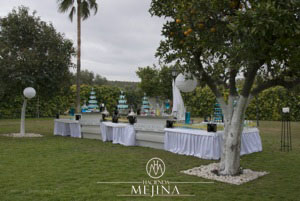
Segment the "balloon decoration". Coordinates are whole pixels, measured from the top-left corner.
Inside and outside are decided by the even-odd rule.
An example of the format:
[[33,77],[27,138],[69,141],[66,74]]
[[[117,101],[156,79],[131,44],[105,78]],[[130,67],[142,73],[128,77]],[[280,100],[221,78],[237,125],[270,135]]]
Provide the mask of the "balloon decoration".
[[182,73],[178,75],[175,80],[175,84],[178,89],[183,92],[191,92],[196,89],[197,83],[197,79],[189,73],[182,74]]

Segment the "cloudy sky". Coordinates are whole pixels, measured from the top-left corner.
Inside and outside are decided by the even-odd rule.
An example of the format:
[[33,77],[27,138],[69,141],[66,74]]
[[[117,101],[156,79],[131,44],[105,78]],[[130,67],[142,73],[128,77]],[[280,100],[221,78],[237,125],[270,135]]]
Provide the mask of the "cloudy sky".
[[[157,62],[157,58],[153,57],[162,37],[161,34],[161,28],[163,23],[163,19],[151,16],[148,11],[150,7],[151,0],[97,0],[99,8],[97,14],[84,21],[82,25],[82,69],[87,69],[103,76],[110,80],[137,81],[139,80],[135,73],[138,67],[143,67]],[[8,0],[1,2],[0,13],[1,17],[6,16],[12,9],[22,5],[29,7],[31,11],[36,10],[38,15],[44,21],[51,22],[58,31],[65,34],[66,37],[72,40],[76,45],[76,21],[70,22],[67,14],[63,14],[58,12],[57,0]]]

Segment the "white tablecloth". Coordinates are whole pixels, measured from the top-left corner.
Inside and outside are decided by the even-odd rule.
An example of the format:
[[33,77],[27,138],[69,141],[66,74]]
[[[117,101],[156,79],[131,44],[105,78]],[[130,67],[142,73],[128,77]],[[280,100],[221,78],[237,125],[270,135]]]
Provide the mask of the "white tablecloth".
[[81,138],[81,127],[79,121],[64,119],[55,119],[54,122],[54,135],[69,136],[77,138]]
[[241,149],[240,154],[242,155],[249,154],[254,152],[258,152],[262,151],[262,146],[261,139],[259,134],[259,130],[257,128],[253,128],[247,129],[245,127],[242,135],[241,138]]
[[135,134],[135,130],[133,126],[129,124],[122,123],[102,122],[100,124],[101,133],[103,142],[104,141],[111,141],[115,144],[121,144],[127,146],[135,146],[136,144]]
[[[180,154],[188,155],[192,155],[200,158],[207,159],[219,159],[221,155],[223,141],[222,136],[224,131],[215,132],[208,132],[203,130],[191,129],[185,129],[177,128],[173,129],[165,128],[165,135],[164,146],[165,150]],[[241,139],[241,150],[240,154],[242,155],[260,151],[262,151],[262,146],[258,128],[252,128],[250,129],[244,129]]]

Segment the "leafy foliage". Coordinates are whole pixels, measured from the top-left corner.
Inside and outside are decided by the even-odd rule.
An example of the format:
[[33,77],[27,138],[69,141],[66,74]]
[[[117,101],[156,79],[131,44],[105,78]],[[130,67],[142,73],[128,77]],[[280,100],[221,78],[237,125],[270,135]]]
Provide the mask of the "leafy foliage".
[[203,117],[208,116],[213,114],[214,105],[216,101],[216,99],[214,95],[208,87],[197,87],[193,92],[187,93],[182,93],[183,99],[184,99],[185,107],[187,107],[187,111],[190,112],[193,117]]
[[[264,91],[258,95],[257,99],[255,98],[251,101],[247,109],[246,114],[246,119],[251,120],[256,120],[256,112],[258,108],[258,112],[259,120],[267,120],[280,121],[282,117],[281,116],[281,112],[283,107],[290,107],[290,117],[292,121],[300,121],[300,94],[296,91],[291,91],[286,89],[282,87],[274,87]],[[207,86],[202,88],[197,87],[195,91],[190,93],[182,93],[184,100],[185,104],[193,117],[202,117],[213,114],[214,104],[216,103],[216,99],[214,95]]]
[[[103,77],[100,75],[88,70],[83,70],[85,71],[81,71],[80,75],[81,79],[80,80],[81,84],[90,85],[102,85],[107,84],[108,81],[107,80],[105,77]],[[77,75],[76,73],[72,75],[72,84],[76,84],[76,79]]]
[[[80,104],[83,105],[85,100],[87,102],[89,99],[90,93],[93,87],[96,94],[96,99],[98,102],[98,104],[103,103],[106,105],[108,111],[111,112],[112,112],[116,105],[120,94],[120,90],[116,87],[106,86],[97,86],[81,85],[80,96],[81,99]],[[68,101],[75,100],[76,89],[74,85],[71,87],[72,95],[73,97]]]
[[[258,97],[258,103],[254,98],[250,103],[246,112],[246,119],[255,120],[256,118],[256,108],[258,105],[259,117],[260,120],[281,120],[281,107],[291,107],[291,120],[296,121],[300,121],[300,94],[296,91],[289,91],[281,87],[276,87],[263,91]],[[72,93],[59,95],[50,99],[42,97],[38,100],[38,98],[34,98],[28,102],[27,111],[27,115],[31,117],[36,117],[38,112],[40,117],[53,117],[58,113],[63,113],[68,111],[72,107],[74,107],[75,86],[71,86]],[[197,87],[196,90],[190,93],[182,93],[186,108],[187,107],[193,117],[203,117],[207,115],[212,115],[216,98],[209,88],[207,87]],[[93,86],[97,94],[97,101],[100,103],[105,103],[109,111],[113,111],[120,94],[119,88],[112,86]],[[22,96],[16,97],[5,97],[0,104],[0,118],[19,118],[22,104]],[[134,106],[134,110],[140,107],[143,94],[139,92],[140,93],[130,90],[125,92],[126,97],[129,104]],[[81,88],[81,105],[88,100],[92,86],[82,85]]]
[[18,10],[14,10],[7,16],[0,19],[0,86],[1,90],[0,97],[7,96],[12,96],[22,93],[24,88],[30,86],[34,87],[39,95],[43,97],[55,96],[63,90],[68,90],[70,85],[70,74],[69,69],[72,65],[71,58],[74,52],[71,41],[65,38],[59,33],[57,33],[53,26],[42,21],[34,13],[31,15],[26,7],[19,7]]
[[137,90],[138,84],[138,82],[122,81],[114,81],[108,80],[106,85],[113,86],[120,88],[126,91],[131,90]]
[[256,106],[258,106],[259,119],[264,120],[281,120],[281,113],[283,107],[290,107],[290,116],[291,120],[296,121],[300,121],[300,95],[297,91],[293,90],[294,91],[287,90],[282,87],[275,87],[264,91],[260,94],[259,94],[257,99],[253,99],[250,103],[246,112],[246,117],[249,119],[256,119]]
[[[54,97],[48,97],[38,96],[28,101],[26,109],[26,116],[31,117],[55,117],[55,115],[59,113],[62,114],[67,111],[71,107],[70,96],[71,95],[65,94],[61,94]],[[20,95],[14,95],[16,96],[11,97],[13,96],[6,97],[4,98],[5,102],[3,100],[0,104],[0,118],[20,118],[22,104],[23,102],[23,97]]]
[[159,68],[147,66],[148,67],[141,68],[143,67],[139,67],[136,73],[142,81],[139,84],[139,88],[149,96],[152,97],[160,97],[163,99],[171,99],[172,97],[172,82],[171,67],[166,66],[162,66],[159,70]]
[[74,14],[79,11],[77,9],[80,9],[81,17],[84,21],[85,20],[90,16],[90,11],[93,10],[94,12],[94,14],[96,14],[98,10],[98,5],[96,1],[97,0],[77,0],[77,5],[79,2],[79,8],[78,7],[76,8],[74,4],[74,0],[58,0],[59,7],[59,11],[62,12],[66,12],[70,11],[69,14],[69,18],[72,22]]
[[[221,0],[217,1],[197,0],[152,0],[150,14],[166,18],[167,20],[162,29],[162,33],[165,38],[161,43],[157,51],[157,55],[162,60],[167,63],[175,62],[180,65],[182,71],[190,71],[213,90],[213,92],[217,97],[221,96],[222,88],[230,88],[230,94],[236,96],[236,87],[235,78],[239,75],[244,75],[246,82],[240,93],[247,98],[250,94],[255,95],[264,90],[271,87],[280,85],[286,87],[291,87],[300,82],[299,55],[300,26],[299,21],[299,10],[300,2],[292,0],[285,1],[277,0],[262,1],[242,0]],[[258,82],[258,87],[254,89],[252,87],[257,74],[259,77]]]

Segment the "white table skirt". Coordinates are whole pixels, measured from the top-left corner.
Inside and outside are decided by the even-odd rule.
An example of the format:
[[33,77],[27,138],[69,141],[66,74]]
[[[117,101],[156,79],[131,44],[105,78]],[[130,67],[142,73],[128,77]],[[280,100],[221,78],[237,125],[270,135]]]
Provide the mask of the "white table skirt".
[[[165,128],[165,134],[164,149],[171,152],[186,155],[192,155],[200,158],[207,159],[219,159],[221,155],[222,148],[223,142],[222,135],[223,137],[223,130],[216,133],[204,131],[205,130],[189,129],[182,129],[178,128],[172,129]],[[244,129],[241,139],[241,150],[240,154],[242,155],[260,151],[262,151],[262,146],[258,128],[253,128],[249,129]]]
[[256,128],[252,128],[250,129],[244,129],[241,139],[241,150],[240,154],[242,155],[249,154],[254,152],[258,152],[262,151],[262,146],[261,139],[259,134],[259,130]]
[[111,141],[115,144],[121,144],[127,146],[134,146],[136,145],[136,141],[135,130],[133,126],[128,124],[120,123],[105,122],[101,122],[100,125],[101,133],[103,142],[104,141]]
[[54,122],[54,135],[67,136],[69,136],[77,138],[81,138],[81,127],[79,121],[64,119],[55,119]]
[[136,144],[136,139],[135,130],[133,126],[132,125],[128,125],[125,127],[119,127],[113,128],[113,143],[116,144],[121,144],[127,146],[135,146]]

